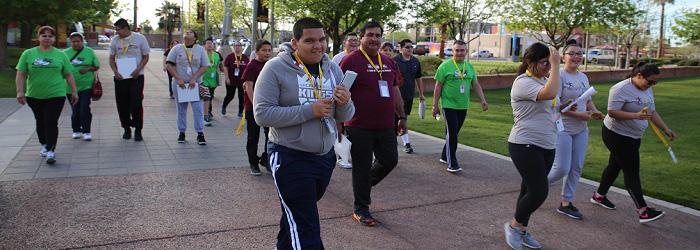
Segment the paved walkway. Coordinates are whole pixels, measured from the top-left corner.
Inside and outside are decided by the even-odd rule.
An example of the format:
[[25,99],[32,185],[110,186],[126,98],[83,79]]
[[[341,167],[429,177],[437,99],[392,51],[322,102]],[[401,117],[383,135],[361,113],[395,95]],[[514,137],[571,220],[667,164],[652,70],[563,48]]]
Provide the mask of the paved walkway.
[[[236,138],[232,131],[239,118],[218,116],[214,127],[205,129],[209,145],[176,144],[174,101],[167,98],[167,87],[161,76],[159,53],[153,53],[147,72],[144,142],[122,140],[107,70],[101,73],[107,90],[104,99],[95,103],[94,142],[71,140],[67,109],[62,116],[57,165],[50,168],[41,163],[31,113],[25,106],[0,124],[0,225],[0,248],[19,249],[51,248],[68,249],[76,248],[201,249],[273,249],[280,216],[279,203],[269,173],[259,177],[250,176],[245,158],[244,137]],[[324,244],[331,249],[504,249],[502,224],[511,217],[519,188],[519,177],[511,162],[506,158],[461,146],[458,157],[466,171],[456,175],[447,173],[443,164],[437,162],[442,141],[413,133],[413,144],[417,153],[412,155],[401,154],[398,168],[373,190],[372,212],[381,223],[377,228],[365,228],[349,220],[352,209],[351,171],[337,168],[325,196],[319,203]],[[618,210],[606,210],[586,202],[595,187],[585,184],[580,185],[575,202],[584,214],[585,220],[577,221],[556,214],[559,184],[552,186],[549,199],[533,216],[530,230],[549,249],[690,249],[700,247],[700,217],[670,207],[675,205],[656,201],[652,203],[669,213],[662,220],[645,225],[638,224],[631,199],[618,191],[610,194],[610,199],[618,205]],[[105,52],[98,52],[102,60],[106,62]],[[235,113],[236,106],[228,108]]]

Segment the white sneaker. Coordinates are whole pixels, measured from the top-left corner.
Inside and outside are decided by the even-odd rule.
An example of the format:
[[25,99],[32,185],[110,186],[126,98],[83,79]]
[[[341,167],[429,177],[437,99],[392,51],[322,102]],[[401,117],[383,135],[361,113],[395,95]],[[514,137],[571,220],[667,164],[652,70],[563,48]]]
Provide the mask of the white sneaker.
[[84,133],[83,136],[83,140],[87,141],[91,141],[92,139],[91,133]]
[[72,139],[79,139],[81,137],[82,133],[78,132],[73,132],[72,135]]
[[40,156],[42,157],[46,157],[47,155],[48,149],[47,151],[46,145],[42,145],[40,149]]
[[337,162],[337,163],[341,168],[348,169],[352,169],[352,165],[351,163],[347,161],[342,159],[338,159]]
[[54,164],[56,161],[55,152],[53,151],[48,151],[47,154],[46,159],[47,157],[46,163],[49,164]]

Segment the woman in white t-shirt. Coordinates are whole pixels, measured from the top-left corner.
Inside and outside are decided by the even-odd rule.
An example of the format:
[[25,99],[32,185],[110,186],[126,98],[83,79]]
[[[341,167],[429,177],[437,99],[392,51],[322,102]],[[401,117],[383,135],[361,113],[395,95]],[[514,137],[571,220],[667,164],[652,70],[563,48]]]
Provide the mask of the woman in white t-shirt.
[[[564,179],[561,192],[562,200],[557,212],[575,219],[582,219],[582,215],[572,202],[585,160],[589,138],[588,121],[592,119],[602,120],[604,116],[596,107],[590,98],[577,102],[575,111],[569,111],[562,113],[562,124],[564,129],[557,132],[556,150],[554,163],[547,179],[551,183]],[[564,69],[560,69],[560,76],[561,86],[559,92],[559,97],[562,103],[568,103],[574,101],[586,91],[590,86],[587,76],[578,70],[583,58],[583,51],[577,43],[566,45],[563,53]]]
[[557,50],[540,43],[536,43],[527,48],[523,56],[523,61],[518,71],[519,75],[514,82],[511,91],[511,105],[513,110],[514,122],[508,141],[509,153],[514,164],[522,178],[521,190],[517,201],[514,219],[504,225],[506,242],[512,249],[520,249],[524,246],[535,249],[542,248],[541,244],[531,236],[526,229],[531,215],[546,199],[548,192],[548,184],[547,176],[554,161],[557,130],[555,123],[560,117],[557,111],[559,102],[557,96],[560,87],[559,70],[560,57]]

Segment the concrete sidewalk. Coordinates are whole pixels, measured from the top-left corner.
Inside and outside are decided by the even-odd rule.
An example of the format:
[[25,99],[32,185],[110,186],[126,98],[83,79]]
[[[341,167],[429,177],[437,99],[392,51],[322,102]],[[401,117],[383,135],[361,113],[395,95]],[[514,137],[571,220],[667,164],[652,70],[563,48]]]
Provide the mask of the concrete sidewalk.
[[[96,140],[87,142],[70,139],[69,110],[63,110],[58,151],[59,165],[50,168],[40,161],[31,112],[22,108],[0,126],[14,118],[16,128],[28,130],[15,135],[0,134],[5,142],[6,137],[23,143],[14,146],[18,153],[11,157],[1,175],[0,190],[0,248],[19,249],[54,248],[63,249],[84,248],[189,249],[273,249],[279,224],[280,207],[271,176],[267,173],[259,177],[250,176],[245,158],[244,139],[232,135],[238,117],[218,117],[215,127],[205,129],[209,145],[176,144],[174,101],[167,98],[168,92],[160,70],[160,56],[153,52],[147,72],[145,141],[141,143],[121,139],[108,72],[103,70],[102,77],[106,90],[104,99],[94,103]],[[399,166],[381,183],[373,189],[372,212],[382,224],[374,228],[363,227],[351,220],[352,204],[351,171],[337,167],[326,195],[319,203],[323,242],[328,249],[506,249],[502,227],[513,215],[520,179],[512,163],[503,157],[461,147],[458,156],[464,171],[457,175],[446,173],[444,164],[437,162],[442,145],[440,140],[414,133],[412,141],[417,154],[400,154]],[[693,249],[700,245],[700,217],[676,210],[659,207],[668,213],[664,219],[644,225],[638,224],[633,203],[627,195],[611,192],[610,199],[618,206],[618,210],[606,210],[587,202],[594,189],[592,185],[580,184],[575,203],[586,217],[581,222],[555,213],[560,185],[551,186],[549,200],[533,215],[530,231],[549,249]],[[234,101],[228,110],[235,115],[237,107]],[[219,89],[218,98],[226,91]]]

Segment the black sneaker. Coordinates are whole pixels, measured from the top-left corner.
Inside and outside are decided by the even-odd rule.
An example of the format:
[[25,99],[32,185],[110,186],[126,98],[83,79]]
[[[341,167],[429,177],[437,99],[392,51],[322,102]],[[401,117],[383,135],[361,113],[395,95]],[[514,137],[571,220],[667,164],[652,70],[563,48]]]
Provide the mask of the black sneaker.
[[129,128],[124,128],[124,132],[122,138],[125,139],[131,139],[131,129]]
[[617,208],[616,207],[613,203],[608,200],[606,196],[602,196],[598,197],[597,198],[595,194],[590,198],[590,201],[591,203],[599,205],[607,209],[613,210]]
[[200,145],[206,145],[206,141],[204,137],[204,134],[202,133],[198,133],[197,140],[197,144]]
[[143,141],[142,132],[141,134],[141,129],[137,129],[139,128],[135,129],[134,136],[134,141]]
[[269,165],[269,163],[267,159],[267,155],[265,154],[264,154],[259,157],[259,164],[263,166],[266,170],[267,172],[272,173],[271,169]]
[[225,116],[227,112],[226,113],[226,109],[222,108],[221,111],[222,116]]
[[254,164],[250,166],[251,170],[250,174],[254,176],[260,176],[261,174],[261,172],[259,166],[256,164]]
[[240,111],[237,115],[239,117],[243,117],[243,115]]
[[414,152],[413,148],[412,148],[410,143],[408,143],[405,145],[404,152],[408,154],[412,154]]
[[644,212],[639,213],[639,222],[641,223],[645,223],[653,221],[659,219],[665,215],[665,212],[656,210],[656,209],[648,207]]
[[559,207],[557,210],[558,213],[562,214],[574,219],[580,220],[582,219],[582,215],[579,211],[573,204],[574,203],[568,203],[570,204],[566,206],[562,206],[561,203]]
[[378,224],[377,220],[373,218],[369,212],[365,213],[361,213],[355,212],[352,215],[352,219],[360,224],[364,226],[370,227],[374,227]]
[[178,143],[185,143],[185,134],[184,132],[180,132],[177,140]]

